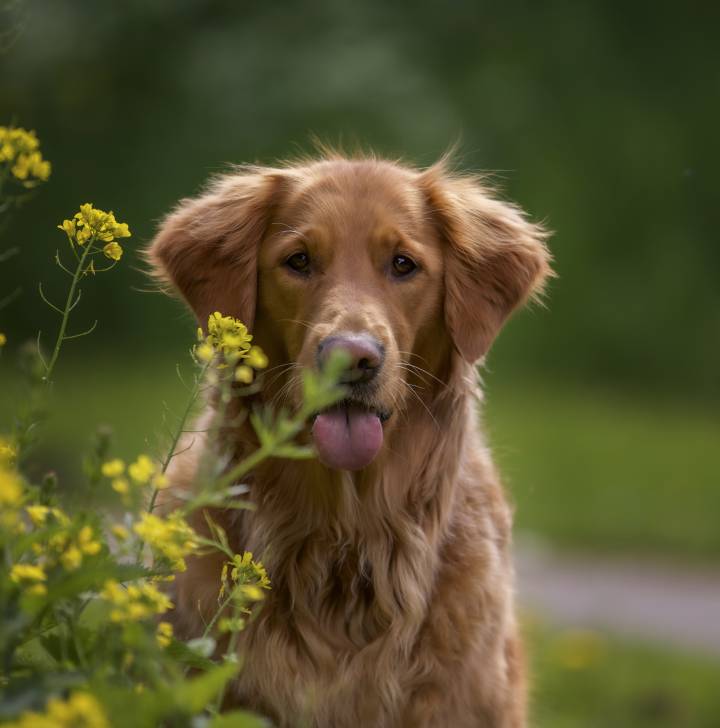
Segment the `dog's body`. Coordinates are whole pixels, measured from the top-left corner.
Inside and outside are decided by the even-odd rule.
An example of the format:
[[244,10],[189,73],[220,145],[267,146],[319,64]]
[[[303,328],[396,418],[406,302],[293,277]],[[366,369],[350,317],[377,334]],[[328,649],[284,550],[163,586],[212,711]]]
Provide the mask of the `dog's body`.
[[[248,480],[255,510],[217,509],[210,514],[225,529],[236,552],[251,551],[263,559],[273,588],[239,640],[245,667],[234,688],[232,702],[259,710],[285,726],[475,726],[518,728],[526,723],[523,663],[514,616],[510,543],[511,515],[477,422],[475,362],[485,353],[505,317],[541,284],[549,271],[543,230],[527,222],[515,208],[493,199],[477,179],[451,176],[439,165],[422,172],[388,162],[334,158],[277,169],[250,169],[221,179],[205,197],[183,203],[167,221],[149,251],[152,262],[179,289],[203,323],[214,309],[246,320],[273,363],[315,366],[324,347],[337,346],[357,353],[353,371],[360,373],[346,402],[316,419],[312,436],[323,461],[271,460],[259,467]],[[194,558],[177,580],[176,626],[181,635],[196,636],[216,610],[223,557]],[[296,367],[290,367],[278,377],[268,374],[263,399],[298,404]],[[200,452],[214,444],[200,440],[174,461],[171,477],[175,486],[189,487]],[[244,424],[230,434],[237,459],[258,446],[252,430]],[[194,526],[203,531],[205,519],[197,513]]]

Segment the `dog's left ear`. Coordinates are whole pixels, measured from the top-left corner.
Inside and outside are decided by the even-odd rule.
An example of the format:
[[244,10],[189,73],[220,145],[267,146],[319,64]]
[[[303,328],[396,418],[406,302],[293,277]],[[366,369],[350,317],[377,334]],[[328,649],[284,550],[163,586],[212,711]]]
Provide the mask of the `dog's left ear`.
[[549,252],[545,244],[548,234],[540,225],[531,223],[516,206],[496,199],[478,177],[452,175],[440,163],[420,174],[419,181],[439,234],[446,244],[445,279],[445,319],[456,348],[465,360],[472,363],[485,355],[507,317],[528,298],[538,294],[547,278],[552,275]]

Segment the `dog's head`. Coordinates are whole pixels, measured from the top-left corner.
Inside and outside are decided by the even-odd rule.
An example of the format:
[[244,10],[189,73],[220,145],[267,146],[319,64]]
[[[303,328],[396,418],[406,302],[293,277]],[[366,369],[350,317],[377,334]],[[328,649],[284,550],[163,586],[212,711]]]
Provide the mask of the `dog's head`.
[[[544,230],[528,221],[518,209],[493,197],[478,177],[451,175],[442,163],[423,171],[385,161],[334,158],[283,168],[245,168],[216,180],[202,197],[183,201],[164,223],[148,252],[156,272],[175,286],[204,325],[214,310],[243,319],[275,365],[321,366],[334,349],[346,351],[350,362],[346,375],[347,400],[316,417],[312,434],[322,462],[333,468],[358,470],[369,464],[382,448],[384,437],[410,401],[419,397],[417,382],[432,383],[432,378],[446,376],[453,356],[473,363],[484,356],[507,316],[529,296],[538,291],[550,270]],[[269,393],[298,400],[297,367],[287,367],[289,373],[267,377]]]

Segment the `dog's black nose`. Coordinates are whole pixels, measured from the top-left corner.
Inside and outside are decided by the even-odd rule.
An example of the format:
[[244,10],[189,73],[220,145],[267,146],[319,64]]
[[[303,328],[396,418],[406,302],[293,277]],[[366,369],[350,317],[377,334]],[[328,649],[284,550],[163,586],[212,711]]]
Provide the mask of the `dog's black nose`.
[[318,346],[317,355],[318,366],[321,368],[333,351],[342,350],[346,352],[350,358],[346,373],[342,378],[343,383],[367,383],[373,379],[382,365],[384,358],[384,350],[382,344],[369,334],[355,333],[343,333],[330,336],[322,340]]

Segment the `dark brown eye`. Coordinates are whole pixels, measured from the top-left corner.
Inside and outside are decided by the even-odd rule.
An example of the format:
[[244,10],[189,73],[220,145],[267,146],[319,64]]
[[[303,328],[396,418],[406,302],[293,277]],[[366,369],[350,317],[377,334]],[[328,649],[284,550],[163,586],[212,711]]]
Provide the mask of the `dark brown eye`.
[[295,271],[301,273],[307,272],[310,263],[309,256],[305,253],[299,252],[292,255],[285,261],[285,265]]
[[399,277],[405,277],[414,272],[417,268],[416,264],[410,257],[403,255],[397,255],[393,258],[392,265],[392,271],[394,276]]

